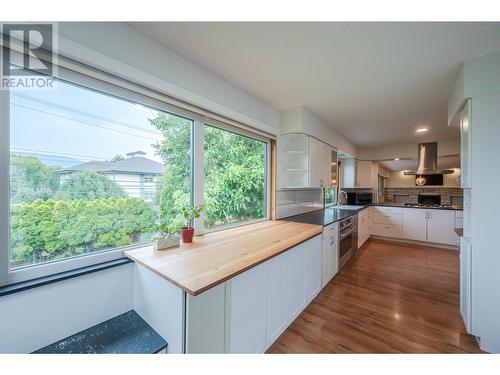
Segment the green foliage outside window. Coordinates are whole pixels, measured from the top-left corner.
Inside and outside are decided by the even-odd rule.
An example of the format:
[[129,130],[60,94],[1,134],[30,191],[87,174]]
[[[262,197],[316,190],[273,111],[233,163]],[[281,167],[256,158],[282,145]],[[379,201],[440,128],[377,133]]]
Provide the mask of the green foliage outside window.
[[59,186],[59,173],[60,167],[46,165],[36,157],[32,156],[23,156],[11,154],[10,165],[10,180],[11,202],[15,203],[26,202],[31,202],[37,199],[47,199],[51,198]]
[[73,172],[70,178],[62,183],[59,189],[55,194],[54,199],[59,200],[71,200],[78,199],[89,200],[107,198],[125,197],[126,195],[121,187],[107,177],[94,171],[76,171],[78,172]]
[[205,126],[205,144],[204,148],[205,158],[205,223],[208,228],[252,219],[263,218],[264,212],[265,143],[257,140],[214,127]]
[[[152,146],[165,165],[164,177],[159,177],[157,192],[151,205],[140,198],[128,198],[121,187],[104,175],[92,171],[74,172],[68,180],[60,181],[59,167],[47,166],[37,158],[11,155],[11,221],[10,241],[11,260],[14,265],[33,264],[135,243],[148,241],[159,230],[172,234],[177,233],[186,224],[182,208],[191,206],[191,120],[166,113],[160,113],[150,120],[151,125],[161,132],[163,139]],[[260,141],[211,126],[205,126],[205,142],[204,146],[205,162],[205,224],[209,228],[264,216],[265,143]],[[122,160],[118,155],[114,160]]]
[[24,203],[11,205],[11,262],[37,262],[62,258],[73,255],[83,254],[106,248],[127,245],[141,240],[141,234],[153,232],[156,228],[155,223],[156,212],[143,200],[139,198],[110,198],[106,199],[62,201],[48,200],[36,200],[31,203]]

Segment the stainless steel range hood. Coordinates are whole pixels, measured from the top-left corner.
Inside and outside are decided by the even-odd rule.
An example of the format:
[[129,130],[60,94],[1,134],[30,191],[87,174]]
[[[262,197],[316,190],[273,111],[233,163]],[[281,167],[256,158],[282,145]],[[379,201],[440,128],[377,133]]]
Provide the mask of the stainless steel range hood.
[[407,171],[404,172],[405,175],[422,175],[445,174],[450,174],[454,173],[454,170],[448,169],[438,170],[437,165],[437,142],[430,142],[428,143],[420,143],[418,146],[418,165],[417,170]]

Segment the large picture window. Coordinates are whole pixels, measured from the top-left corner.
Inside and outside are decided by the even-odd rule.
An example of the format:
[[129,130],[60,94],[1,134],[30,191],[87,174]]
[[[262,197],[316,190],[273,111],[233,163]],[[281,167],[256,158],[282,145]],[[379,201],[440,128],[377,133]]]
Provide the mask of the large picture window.
[[75,84],[59,80],[56,89],[27,92],[10,91],[10,268],[14,269],[131,245],[151,242],[151,237],[160,230],[176,233],[183,224],[180,207],[190,205],[191,189],[191,131],[194,121]]
[[9,223],[0,229],[4,240],[0,249],[0,272],[7,272],[7,277],[0,278],[12,283],[122,257],[124,249],[148,245],[159,232],[177,234],[185,224],[181,208],[196,204],[205,204],[204,219],[194,223],[198,233],[267,218],[268,138],[215,120],[209,124],[205,115],[176,107],[160,95],[129,84],[117,85],[90,70],[87,77],[79,67],[79,72],[62,67],[54,89],[31,91],[13,89],[0,95],[0,106],[8,109],[1,118],[2,137],[9,141],[0,143],[2,156],[1,170],[9,175],[8,181],[0,181],[1,197],[9,212],[2,220]]

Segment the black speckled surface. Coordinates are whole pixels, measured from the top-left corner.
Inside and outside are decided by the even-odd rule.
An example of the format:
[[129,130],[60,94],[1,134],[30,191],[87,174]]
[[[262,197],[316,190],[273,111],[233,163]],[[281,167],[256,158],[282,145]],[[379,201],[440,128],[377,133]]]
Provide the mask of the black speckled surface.
[[393,207],[410,208],[429,209],[450,210],[463,210],[463,207],[461,206],[456,205],[452,205],[444,207],[439,207],[419,206],[405,206],[404,203],[388,202],[385,202],[381,203],[374,203],[370,205],[375,206],[386,206]]
[[36,351],[33,353],[54,354],[138,354],[156,353],[165,349],[168,345],[166,341],[143,320],[133,309],[125,313],[54,343]]
[[363,206],[356,210],[350,210],[334,208],[327,208],[314,211],[281,219],[287,221],[320,225],[326,226],[337,221],[344,219],[357,213],[362,209],[369,206]]
[[353,215],[357,213],[364,208],[371,206],[383,206],[407,208],[437,209],[446,210],[462,210],[462,206],[436,207],[405,207],[403,203],[384,202],[386,203],[373,203],[369,205],[360,206],[360,208],[356,210],[333,208],[327,208],[313,211],[289,217],[283,218],[281,220],[303,223],[305,223],[325,226]]

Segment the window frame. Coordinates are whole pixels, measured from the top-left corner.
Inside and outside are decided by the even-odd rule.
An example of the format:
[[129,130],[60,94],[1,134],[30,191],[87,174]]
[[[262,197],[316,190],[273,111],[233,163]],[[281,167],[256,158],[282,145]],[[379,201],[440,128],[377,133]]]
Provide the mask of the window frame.
[[[151,244],[136,244],[97,251],[87,254],[69,257],[64,259],[50,261],[39,264],[19,267],[11,270],[10,263],[10,246],[9,242],[10,232],[9,170],[10,150],[10,115],[8,110],[1,119],[2,138],[1,153],[0,172],[3,176],[7,176],[0,185],[0,191],[2,195],[1,204],[6,204],[6,210],[1,210],[7,214],[0,217],[1,228],[0,233],[2,240],[0,254],[0,285],[12,284],[92,265],[122,258],[125,250],[141,248],[151,246]],[[166,112],[187,119],[191,121],[191,133],[192,135],[195,121],[191,113],[155,99],[122,88],[70,70],[59,66],[58,71],[58,79],[101,94],[107,95],[136,104],[144,105],[155,110]],[[10,108],[10,91],[6,90],[2,92],[0,107]],[[193,190],[193,182],[191,177],[191,190]]]
[[[80,64],[76,65],[74,70],[68,67],[68,62],[58,66],[57,78],[83,88],[182,117],[191,121],[191,204],[204,204],[204,135],[205,125],[212,126],[261,141],[266,144],[265,162],[264,195],[265,214],[263,218],[233,223],[209,229],[205,229],[203,212],[194,224],[195,234],[200,235],[268,220],[271,216],[271,138],[263,135],[264,133],[256,129],[254,133],[248,130],[250,127],[244,124],[240,127],[233,125],[234,121],[227,119],[227,123],[206,115],[201,112],[196,112],[171,104],[172,99],[158,92],[109,74],[92,67]],[[126,249],[151,248],[151,243],[135,244],[47,262],[39,264],[10,269],[10,198],[9,194],[10,142],[10,95],[8,90],[0,91],[0,286],[16,283],[122,258]],[[59,62],[65,62],[60,57]]]

